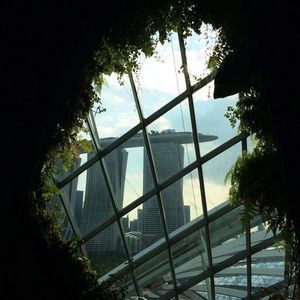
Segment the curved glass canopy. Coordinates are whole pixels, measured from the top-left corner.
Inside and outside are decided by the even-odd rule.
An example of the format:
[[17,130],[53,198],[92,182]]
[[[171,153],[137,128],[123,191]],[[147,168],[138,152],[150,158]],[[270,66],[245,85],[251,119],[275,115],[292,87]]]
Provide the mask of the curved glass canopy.
[[79,250],[91,260],[91,264],[98,272],[100,282],[109,278],[111,274],[118,272],[127,278],[128,300],[139,296],[148,299],[252,299],[260,299],[284,286],[285,254],[274,247],[276,237],[267,232],[259,217],[254,218],[244,232],[241,227],[239,216],[242,207],[233,207],[228,204],[228,193],[230,185],[224,183],[225,176],[237,157],[247,150],[247,136],[232,129],[229,122],[224,116],[228,106],[235,106],[238,94],[222,99],[213,99],[210,94],[213,85],[215,73],[208,74],[201,70],[205,63],[203,39],[195,35],[184,41],[182,35],[174,33],[165,45],[158,45],[159,60],[142,58],[143,63],[139,74],[131,74],[120,84],[114,75],[107,78],[101,93],[102,103],[107,112],[96,114],[96,107],[91,111],[86,121],[89,134],[87,138],[92,146],[90,152],[83,151],[74,166],[56,180],[63,193],[60,197],[66,215],[61,222],[67,240],[77,235],[84,241]]

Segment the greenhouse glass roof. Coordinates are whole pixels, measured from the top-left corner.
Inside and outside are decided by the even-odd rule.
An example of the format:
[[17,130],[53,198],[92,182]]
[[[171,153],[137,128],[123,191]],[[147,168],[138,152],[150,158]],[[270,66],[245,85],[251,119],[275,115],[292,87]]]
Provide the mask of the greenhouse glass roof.
[[106,78],[106,82],[99,93],[105,112],[97,113],[97,105],[92,109],[86,121],[86,130],[82,135],[90,142],[92,149],[87,154],[84,150],[71,169],[56,179],[56,183],[63,193],[59,196],[65,217],[60,220],[66,240],[78,235],[83,241],[79,250],[90,259],[92,265],[99,273],[99,283],[117,272],[124,275],[128,289],[128,300],[139,296],[148,299],[244,299],[261,299],[274,291],[282,289],[284,284],[285,258],[284,252],[273,246],[277,238],[267,231],[259,216],[254,218],[243,232],[239,218],[243,206],[233,207],[228,204],[229,183],[224,183],[225,176],[239,155],[246,151],[252,151],[252,146],[248,136],[238,132],[224,116],[228,106],[235,107],[239,95],[213,100],[211,93],[213,89],[216,72],[209,73],[205,68],[208,50],[215,41],[217,34],[208,26],[203,26],[203,32],[208,34],[209,40],[195,34],[184,40],[182,35],[175,33],[170,36],[170,41],[157,46],[156,58],[141,57],[141,68],[138,74],[130,74],[119,82],[114,74]]

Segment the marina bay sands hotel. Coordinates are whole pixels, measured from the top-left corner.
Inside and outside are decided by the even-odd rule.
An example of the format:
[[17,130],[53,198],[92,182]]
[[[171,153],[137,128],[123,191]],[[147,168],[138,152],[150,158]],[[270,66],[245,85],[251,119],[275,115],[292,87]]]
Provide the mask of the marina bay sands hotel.
[[[175,130],[170,129],[159,132],[152,131],[149,136],[152,152],[159,183],[163,181],[180,171],[184,165],[184,149],[183,145],[193,143],[193,137],[191,132],[175,132]],[[97,162],[87,170],[85,198],[79,226],[83,235],[88,233],[113,215],[113,208],[111,202],[110,194],[106,185],[100,166]],[[104,160],[106,164],[112,186],[117,208],[122,209],[123,205],[125,179],[127,164],[128,152],[125,148],[140,147],[144,147],[143,176],[143,192],[144,194],[154,188],[151,170],[144,145],[144,140],[142,134],[137,134],[126,142],[111,152]],[[183,193],[183,179],[181,178],[163,191],[162,190],[161,194],[168,231],[172,232],[187,222],[184,208]],[[148,241],[150,243],[162,237],[163,232],[157,197],[154,196],[144,202],[142,212],[139,217],[142,225],[140,229],[143,240]],[[113,224],[87,242],[86,246],[89,253],[94,254],[106,252],[117,251],[120,249],[120,237],[117,224]],[[216,140],[217,136],[198,134],[198,141],[202,143]],[[118,138],[104,138],[100,140],[103,149]],[[91,151],[88,155],[88,159],[96,155]]]

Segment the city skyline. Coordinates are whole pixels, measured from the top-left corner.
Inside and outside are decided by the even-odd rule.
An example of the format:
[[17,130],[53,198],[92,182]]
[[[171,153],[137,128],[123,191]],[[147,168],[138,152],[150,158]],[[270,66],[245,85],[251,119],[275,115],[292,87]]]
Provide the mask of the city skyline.
[[[184,77],[181,68],[181,57],[177,35],[172,33],[170,41],[162,45],[158,43],[156,51],[161,59],[141,57],[141,67],[138,74],[133,74],[144,117],[148,117],[179,94],[185,90]],[[99,93],[101,101],[101,107],[105,108],[104,112],[96,114],[98,103],[93,108],[96,129],[100,139],[114,137],[118,138],[122,136],[140,122],[128,77],[124,76],[121,81],[117,79],[117,75],[113,73],[109,76],[104,75],[104,82]],[[207,135],[218,135],[218,140],[199,144],[202,157],[237,134],[237,129],[231,127],[228,119],[224,116],[228,106],[234,107],[238,99],[238,94],[222,99],[212,99],[212,93],[214,86],[214,80],[207,85],[193,94],[197,131]],[[235,153],[225,152],[221,163],[211,163],[206,170],[206,191],[208,191],[207,202],[208,207],[212,208],[227,199],[229,185],[224,184],[224,178],[227,172],[233,164],[237,156],[241,154],[240,149],[235,149]],[[143,147],[127,148],[128,155],[127,168],[124,191],[124,207],[143,195],[142,171],[143,157]],[[165,130],[172,128],[179,132],[192,132],[189,104],[187,98],[147,126],[147,132]],[[205,56],[207,45],[202,36],[194,34],[186,39],[186,51],[190,77],[192,85],[196,82],[196,78],[203,77],[209,73],[205,65]],[[185,199],[191,207],[191,219],[199,215],[200,208],[195,208],[193,187],[199,185],[197,172],[195,171],[184,178],[184,191]],[[184,144],[185,154],[184,167],[196,160],[194,144]],[[79,176],[78,185],[80,190],[85,191],[86,171]],[[209,29],[211,39],[209,41],[210,45],[216,35],[209,26],[202,31],[204,35]],[[137,208],[129,213],[130,220],[137,217]],[[87,154],[81,155],[83,162],[87,161]],[[85,138],[90,139],[88,135],[82,134]]]
[[[114,211],[106,181],[99,164],[96,163],[87,170],[85,199],[82,211],[81,221],[79,225],[82,235],[84,235],[91,231],[104,222],[112,215]],[[184,160],[184,148],[181,143],[193,142],[192,137],[190,133],[177,133],[174,129],[170,129],[162,132],[152,132],[149,137],[159,182],[162,182],[182,169]],[[129,147],[140,147],[143,136],[137,135],[134,139],[123,144],[110,153],[104,160],[108,172],[109,178],[117,209],[121,209],[124,207],[123,202],[125,176],[126,174],[128,153],[125,149]],[[182,178],[165,190],[161,192],[167,226],[167,229],[170,233],[186,223],[183,195],[183,189]],[[157,201],[156,196],[147,200],[143,206],[143,216],[141,230],[143,238],[149,243],[154,241],[163,236],[162,224]],[[113,224],[99,235],[95,237],[86,243],[86,248],[90,253],[94,253],[106,251],[117,251],[120,242],[117,224]],[[154,188],[146,151],[144,149],[143,170],[143,190],[144,194]],[[215,140],[217,136],[208,136],[199,134],[199,141],[204,142]],[[115,139],[111,138],[103,141],[109,144]],[[96,154],[90,151],[87,158],[91,158]]]

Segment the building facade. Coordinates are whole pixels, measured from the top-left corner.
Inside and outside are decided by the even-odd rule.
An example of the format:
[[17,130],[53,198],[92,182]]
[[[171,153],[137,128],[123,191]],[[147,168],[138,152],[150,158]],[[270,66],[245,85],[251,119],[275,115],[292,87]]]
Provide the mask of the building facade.
[[[152,144],[151,147],[159,182],[163,182],[170,177],[175,174],[183,168],[184,158],[184,147],[180,144],[174,142],[172,143],[164,143],[163,140],[161,142]],[[172,232],[184,224],[183,184],[183,179],[180,179],[166,189],[161,192],[162,201],[165,215],[168,232]],[[151,242],[160,238],[164,235],[163,228],[159,211],[159,205],[157,197],[152,197],[143,204],[143,222],[142,231],[143,237],[146,241]],[[154,188],[153,184],[151,170],[148,161],[144,159],[144,177],[143,188],[145,193]]]
[[[83,208],[80,225],[81,234],[84,236],[103,223],[114,214],[111,197],[99,163],[96,163],[87,170],[85,198]],[[182,169],[184,164],[184,148],[182,144],[192,143],[192,135],[188,132],[179,132],[169,129],[160,133],[156,132],[149,134],[154,161],[159,182],[164,181]],[[137,135],[128,142],[118,147],[104,159],[118,210],[123,208],[123,201],[127,162],[128,152],[124,149],[134,147],[139,147],[143,146],[143,136]],[[164,235],[158,203],[156,195],[148,200],[143,205],[143,209],[138,209],[137,219],[129,222],[129,231],[140,232],[144,242],[145,247],[154,241],[160,238]],[[183,180],[182,178],[161,192],[162,199],[168,232],[172,232],[186,223],[189,218],[183,203]],[[99,234],[96,235],[85,244],[87,250],[90,255],[97,255],[106,252],[119,252],[120,235],[117,223],[114,223]],[[144,194],[154,188],[151,172],[146,153],[144,151],[143,180],[143,192]],[[216,139],[216,136],[207,136],[199,134],[199,142]],[[106,146],[115,141],[115,138],[101,139],[101,144]],[[88,154],[88,160],[92,158],[95,154],[93,151]],[[127,231],[127,226],[123,226],[125,231]]]
[[[114,212],[111,197],[102,171],[99,163],[96,163],[87,170],[85,198],[80,228],[83,236],[95,228],[113,215]],[[105,159],[106,165],[110,179],[117,207],[122,207],[123,205],[124,183],[128,152],[123,149],[118,148]],[[87,252],[92,256],[96,256],[105,253],[109,253],[118,252],[120,240],[120,234],[116,222],[99,234],[94,237],[86,243]],[[88,160],[96,154],[92,152],[88,154]]]

